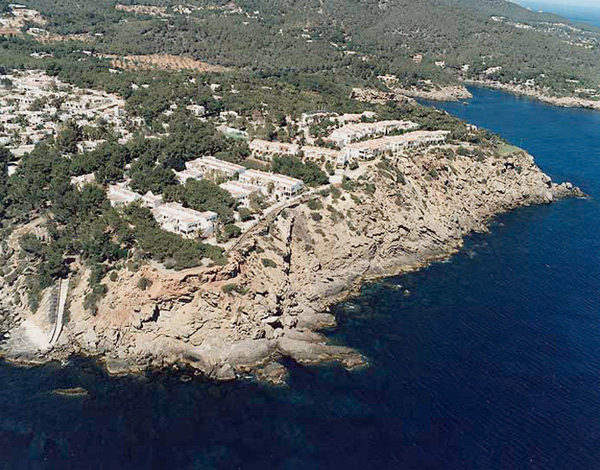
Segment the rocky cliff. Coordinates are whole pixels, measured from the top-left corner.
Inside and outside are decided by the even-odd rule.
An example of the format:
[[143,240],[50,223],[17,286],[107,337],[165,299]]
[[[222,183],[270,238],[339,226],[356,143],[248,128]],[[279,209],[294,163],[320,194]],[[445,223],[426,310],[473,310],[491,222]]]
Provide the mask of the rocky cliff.
[[[0,296],[2,308],[18,313],[20,321],[11,323],[10,339],[2,347],[13,357],[31,357],[37,347],[43,358],[65,358],[72,354],[99,356],[113,373],[186,364],[212,378],[227,380],[249,371],[274,382],[284,380],[285,370],[276,360],[286,355],[303,364],[337,360],[349,369],[361,366],[369,360],[349,348],[330,344],[321,331],[335,326],[335,318],[328,313],[328,306],[350,294],[365,279],[392,275],[421,267],[432,260],[451,255],[469,232],[485,230],[491,216],[525,205],[552,202],[555,198],[578,193],[569,184],[557,186],[535,165],[532,157],[522,152],[506,158],[491,153],[460,156],[456,147],[449,146],[394,156],[364,164],[340,185],[290,205],[258,224],[230,251],[228,264],[176,272],[149,263],[138,270],[121,269],[114,280],[105,280],[108,290],[94,316],[83,308],[83,298],[88,290],[86,269],[82,266],[70,284],[68,321],[57,344],[52,348],[30,339],[41,335],[39,331],[50,327],[42,307],[32,316],[23,305],[14,301],[14,293],[23,288],[20,280],[2,285]],[[146,289],[139,288],[142,276],[148,280]],[[29,341],[30,353],[22,346]]]

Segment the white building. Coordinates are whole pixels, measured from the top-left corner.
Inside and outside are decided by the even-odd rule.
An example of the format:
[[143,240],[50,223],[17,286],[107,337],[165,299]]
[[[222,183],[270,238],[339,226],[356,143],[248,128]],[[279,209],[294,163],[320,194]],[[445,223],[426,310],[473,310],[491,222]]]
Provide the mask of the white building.
[[263,193],[268,194],[270,193],[279,196],[289,197],[297,194],[300,192],[304,185],[303,181],[301,180],[278,174],[270,173],[258,170],[247,170],[245,173],[241,174],[239,179],[240,183],[252,185],[260,187]]
[[191,179],[195,179],[199,180],[203,179],[204,175],[203,171],[196,169],[188,169],[178,172],[173,170],[176,176],[181,184],[185,184],[187,180]]
[[248,133],[245,131],[232,127],[225,125],[221,125],[216,127],[217,130],[227,136],[237,138],[244,138],[244,139],[248,137]]
[[106,143],[106,140],[102,139],[98,140],[87,140],[79,142],[76,144],[77,148],[80,153],[86,152],[90,152],[97,149],[101,144]]
[[112,207],[120,207],[129,204],[138,200],[142,198],[139,194],[126,188],[123,183],[117,183],[108,187],[108,192],[107,196]]
[[409,121],[387,120],[370,123],[354,123],[345,125],[333,131],[330,136],[329,140],[340,147],[344,147],[352,142],[368,137],[380,135],[386,135],[392,132],[405,131],[418,128],[419,124]]
[[344,150],[348,159],[357,159],[366,160],[374,158],[378,155],[386,151],[397,152],[409,148],[413,148],[424,145],[437,144],[445,141],[450,132],[448,131],[414,131],[406,134],[395,136],[391,136],[354,143],[347,145]]
[[207,156],[186,163],[186,168],[189,170],[200,170],[204,172],[213,171],[233,178],[235,175],[243,173],[246,169],[245,167],[232,163],[217,159],[211,156]]
[[208,236],[214,233],[218,219],[218,214],[211,211],[201,212],[186,208],[177,203],[167,203],[152,210],[154,217],[164,230],[183,235],[189,236],[199,233]]
[[285,143],[268,141],[259,139],[254,139],[248,146],[255,156],[263,158],[270,159],[275,155],[297,155],[301,148],[296,144]]
[[71,184],[75,186],[79,189],[81,189],[84,185],[88,184],[95,183],[95,174],[93,173],[89,173],[91,174],[87,174],[79,176],[75,176],[71,178]]
[[201,117],[205,115],[206,113],[206,109],[204,106],[200,105],[188,105],[186,108],[190,111],[197,117]]
[[316,161],[317,162],[322,160],[331,162],[334,165],[338,167],[344,167],[347,161],[346,153],[342,151],[326,148],[309,146],[305,146],[300,149],[303,153],[306,160]]
[[143,204],[147,207],[151,209],[155,209],[163,204],[163,200],[162,195],[155,195],[152,191],[148,191],[146,194],[141,197]]
[[220,185],[220,188],[228,192],[237,203],[242,207],[249,208],[250,204],[250,196],[254,193],[261,192],[261,187],[241,183],[238,181],[228,181]]

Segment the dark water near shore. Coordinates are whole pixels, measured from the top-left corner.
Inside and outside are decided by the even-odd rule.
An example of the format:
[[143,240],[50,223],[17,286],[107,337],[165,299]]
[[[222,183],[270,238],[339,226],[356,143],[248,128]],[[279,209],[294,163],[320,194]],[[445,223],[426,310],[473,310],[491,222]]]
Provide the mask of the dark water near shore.
[[[596,198],[589,200],[567,200],[548,206],[528,208],[498,218],[490,234],[472,236],[464,250],[453,259],[414,274],[366,286],[360,298],[336,308],[341,324],[333,339],[360,349],[373,363],[365,372],[349,373],[335,367],[303,368],[288,364],[292,370],[290,387],[278,390],[247,383],[220,385],[197,382],[182,384],[176,377],[136,378],[108,378],[89,362],[81,361],[64,368],[54,366],[20,370],[0,362],[0,469],[345,469],[500,469],[589,470],[598,468],[600,457],[600,241],[600,113],[556,108],[495,91],[477,89],[471,105],[445,104],[446,110],[498,132],[532,152],[542,168],[558,180],[571,180]],[[77,386],[90,390],[86,398],[54,396],[50,390]],[[396,285],[408,288],[413,294],[406,299]]]

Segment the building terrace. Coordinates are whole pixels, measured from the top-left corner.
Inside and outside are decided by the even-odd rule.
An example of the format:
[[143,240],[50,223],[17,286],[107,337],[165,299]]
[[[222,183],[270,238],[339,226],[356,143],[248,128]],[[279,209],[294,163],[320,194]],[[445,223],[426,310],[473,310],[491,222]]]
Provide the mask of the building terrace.
[[346,146],[344,150],[348,159],[371,159],[383,152],[388,151],[396,152],[408,148],[413,148],[422,145],[435,144],[445,141],[450,132],[448,131],[439,130],[437,131],[416,131],[401,135],[384,137],[350,144]]
[[242,173],[247,169],[243,166],[217,159],[211,156],[206,156],[186,163],[186,168],[189,170],[201,170],[205,172],[209,171],[213,171],[232,177]]
[[180,204],[176,203],[167,203],[152,209],[153,215],[163,229],[171,232],[188,236],[201,232],[206,236],[212,235],[214,233],[218,217],[217,213],[210,211],[201,212],[184,207]]
[[299,153],[300,149],[299,145],[295,144],[262,140],[260,139],[254,139],[249,145],[250,149],[254,155],[265,158],[271,158],[275,155],[296,155]]
[[367,123],[351,123],[334,130],[329,137],[329,140],[340,147],[344,147],[354,141],[377,135],[385,135],[393,132],[402,131],[406,131],[418,128],[419,124],[409,121],[389,120]]
[[282,175],[256,170],[248,170],[240,175],[240,183],[257,186],[262,188],[263,193],[269,194],[270,190],[277,196],[289,197],[298,194],[302,189],[304,185],[303,181],[298,179]]

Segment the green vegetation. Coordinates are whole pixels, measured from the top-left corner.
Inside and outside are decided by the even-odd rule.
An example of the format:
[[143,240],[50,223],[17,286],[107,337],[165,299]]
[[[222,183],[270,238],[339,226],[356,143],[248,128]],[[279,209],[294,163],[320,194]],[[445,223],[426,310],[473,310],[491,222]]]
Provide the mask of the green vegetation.
[[233,210],[235,202],[228,192],[222,189],[217,185],[207,180],[200,180],[190,179],[183,185],[176,185],[165,188],[164,197],[166,201],[176,201],[181,203],[185,206],[200,211],[212,211],[217,213],[222,223],[230,223],[233,219]]
[[[239,13],[226,12],[225,2],[218,0],[197,0],[189,2],[192,6],[211,6],[183,15],[174,12],[175,0],[149,0],[138,3],[167,6],[168,22],[156,17],[115,10],[116,0],[99,0],[95,2],[30,0],[28,6],[38,9],[49,19],[48,30],[59,34],[98,33],[93,48],[103,53],[122,54],[148,54],[155,53],[184,55],[240,70],[247,70],[325,94],[340,96],[339,88],[358,82],[376,84],[378,75],[395,74],[403,85],[427,88],[429,79],[438,84],[455,83],[459,77],[474,78],[487,77],[504,82],[534,79],[542,86],[548,86],[555,94],[569,94],[579,87],[597,86],[600,69],[600,53],[594,43],[600,37],[598,28],[578,25],[579,31],[547,23],[570,23],[554,15],[533,12],[505,0],[393,0],[382,3],[377,0],[348,0],[288,2],[281,0],[242,0],[236,3],[243,11]],[[73,78],[84,73],[85,66],[98,73],[97,64],[84,64],[64,70],[61,59],[77,49],[62,43],[56,47],[61,53],[51,62],[58,73]],[[241,96],[224,103],[228,109],[237,110],[249,106]],[[156,104],[143,110],[149,119],[155,118],[165,100],[155,99]],[[103,72],[95,79],[114,83],[116,79]],[[503,67],[498,71],[487,75],[482,72],[491,67]],[[411,60],[417,53],[423,57],[419,62]],[[466,63],[471,66],[465,73],[461,69]],[[274,92],[269,101],[282,96]],[[444,61],[444,69],[434,63]],[[256,90],[267,95],[269,90]],[[33,59],[23,58],[26,64]],[[565,80],[579,80],[579,84]]]
[[246,294],[248,292],[247,288],[246,288],[235,283],[229,283],[231,284],[226,284],[222,286],[222,291],[227,294],[232,293],[234,292],[239,294],[242,295]]
[[276,268],[277,266],[277,265],[273,260],[266,258],[262,258],[262,260],[261,260],[264,267],[271,268]]
[[279,157],[274,157],[272,163],[272,171],[278,173],[303,180],[306,185],[311,186],[318,186],[329,183],[329,179],[326,174],[322,171],[318,165],[312,162],[303,163],[299,158],[290,156],[283,156]]

